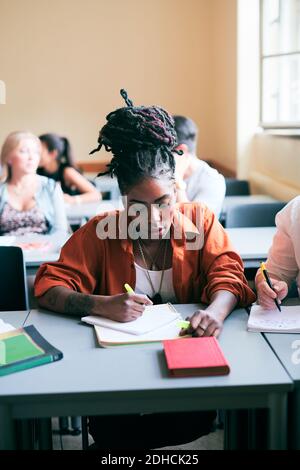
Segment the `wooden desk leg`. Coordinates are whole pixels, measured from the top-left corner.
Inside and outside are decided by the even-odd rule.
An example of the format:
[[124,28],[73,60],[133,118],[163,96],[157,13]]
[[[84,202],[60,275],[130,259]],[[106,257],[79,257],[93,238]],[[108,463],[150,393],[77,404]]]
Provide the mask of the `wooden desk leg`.
[[14,421],[12,415],[11,409],[9,405],[0,405],[0,450],[14,450],[16,445],[15,436],[15,432]]
[[269,403],[270,407],[268,427],[269,428],[268,437],[268,448],[272,450],[283,450],[287,449],[287,394],[273,394],[270,396]]

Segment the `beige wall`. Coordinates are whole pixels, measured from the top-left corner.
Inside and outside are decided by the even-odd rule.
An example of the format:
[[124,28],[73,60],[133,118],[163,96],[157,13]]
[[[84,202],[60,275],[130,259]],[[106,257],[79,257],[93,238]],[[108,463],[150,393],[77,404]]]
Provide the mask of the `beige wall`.
[[[227,138],[229,123],[224,126],[220,115],[216,129],[224,137],[229,148],[228,153],[213,142],[216,130],[211,121],[224,105],[229,107],[229,100],[222,92],[223,77],[215,81],[213,74],[212,60],[216,59],[215,43],[211,40],[216,28],[211,26],[217,7],[229,2],[221,0],[76,0],[0,0],[0,79],[6,83],[6,104],[0,106],[0,144],[11,130],[29,129],[36,133],[57,132],[70,137],[77,159],[95,161],[99,156],[88,157],[88,152],[95,146],[100,126],[104,124],[106,114],[115,108],[124,105],[118,90],[123,87],[127,89],[132,100],[137,104],[160,104],[171,112],[189,115],[196,121],[201,130],[200,154],[213,159],[216,152],[231,156],[231,135]],[[222,64],[215,69],[215,73],[221,73],[226,64],[226,58]],[[212,95],[216,91],[220,106],[216,104]],[[226,14],[226,23],[223,35],[230,28]],[[230,40],[226,47],[226,54],[230,55]],[[218,29],[221,25],[221,16],[217,15]],[[217,44],[223,41],[220,36]]]
[[212,55],[211,94],[212,100],[210,126],[210,131],[211,143],[210,154],[214,160],[223,166],[231,170],[236,171],[237,163],[237,141],[236,137],[237,127],[237,0],[210,0],[212,9]]
[[269,194],[276,198],[287,201],[295,197],[300,194],[300,142],[299,138],[285,137],[256,134],[252,140],[252,152],[247,156],[249,169],[247,176],[249,178],[253,192]]

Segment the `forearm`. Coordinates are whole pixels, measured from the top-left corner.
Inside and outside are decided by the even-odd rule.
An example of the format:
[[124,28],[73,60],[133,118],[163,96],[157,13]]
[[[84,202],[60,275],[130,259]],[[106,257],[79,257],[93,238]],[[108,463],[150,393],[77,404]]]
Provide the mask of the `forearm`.
[[230,292],[225,290],[220,290],[215,292],[212,296],[211,301],[209,305],[206,310],[207,312],[211,312],[218,320],[223,322],[225,319],[237,305],[238,300],[236,296]]
[[57,286],[50,289],[42,296],[38,298],[39,306],[56,312],[78,316],[93,315],[102,315],[102,306],[107,296],[99,296],[79,293],[62,286]]

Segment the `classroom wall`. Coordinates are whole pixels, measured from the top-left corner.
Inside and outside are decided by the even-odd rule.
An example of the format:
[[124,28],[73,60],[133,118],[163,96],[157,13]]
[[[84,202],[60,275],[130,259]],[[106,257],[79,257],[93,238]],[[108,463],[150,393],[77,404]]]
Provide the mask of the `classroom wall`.
[[300,194],[300,142],[299,138],[275,136],[258,134],[253,136],[252,145],[252,151],[247,156],[249,169],[246,175],[249,179],[253,192],[261,194],[269,194],[274,197],[284,201],[288,201]]
[[237,52],[237,0],[213,0],[211,3],[212,13],[212,65],[211,88],[212,104],[210,125],[211,123],[211,143],[210,154],[215,162],[221,166],[236,172],[237,164]]
[[[208,158],[213,158],[215,150],[210,138],[215,134],[211,124],[213,96],[212,77],[214,53],[212,43],[212,17],[217,3],[222,4],[223,0],[147,0],[0,0],[0,79],[6,83],[6,104],[0,106],[0,143],[10,131],[18,129],[29,129],[36,133],[57,132],[70,138],[74,148],[77,160],[96,161],[100,156],[88,157],[88,151],[95,147],[99,129],[105,122],[105,115],[115,108],[124,105],[118,91],[124,86],[135,104],[160,104],[172,113],[186,114],[193,118],[201,129],[200,153]],[[101,159],[106,157],[103,150]]]

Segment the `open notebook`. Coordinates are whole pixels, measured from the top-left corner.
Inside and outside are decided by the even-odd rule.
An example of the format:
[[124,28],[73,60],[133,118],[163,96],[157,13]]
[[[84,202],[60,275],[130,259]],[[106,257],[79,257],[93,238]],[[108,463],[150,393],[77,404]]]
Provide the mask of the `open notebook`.
[[300,333],[300,306],[281,306],[281,312],[279,312],[276,306],[274,310],[266,310],[258,305],[252,306],[250,315],[248,321],[248,331],[261,332],[271,332],[294,333]]
[[147,306],[142,316],[132,322],[122,323],[96,316],[83,317],[81,321],[94,325],[98,342],[103,347],[137,343],[161,341],[168,339],[178,338],[179,332],[181,328],[178,321],[182,320],[181,316],[171,304],[168,303],[159,305]]

